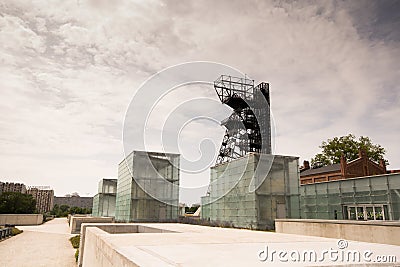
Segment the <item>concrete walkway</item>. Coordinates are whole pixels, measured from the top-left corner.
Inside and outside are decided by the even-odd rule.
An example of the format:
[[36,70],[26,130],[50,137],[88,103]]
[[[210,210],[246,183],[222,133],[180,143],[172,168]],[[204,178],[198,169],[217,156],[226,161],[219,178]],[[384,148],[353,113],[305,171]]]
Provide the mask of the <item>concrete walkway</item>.
[[35,266],[68,266],[66,267],[76,266],[74,254],[75,250],[68,239],[74,235],[69,234],[68,224],[66,218],[57,218],[42,225],[36,226],[18,226],[18,228],[24,231],[23,233],[0,242],[0,267],[6,267],[13,266],[17,267],[28,266],[30,267]]

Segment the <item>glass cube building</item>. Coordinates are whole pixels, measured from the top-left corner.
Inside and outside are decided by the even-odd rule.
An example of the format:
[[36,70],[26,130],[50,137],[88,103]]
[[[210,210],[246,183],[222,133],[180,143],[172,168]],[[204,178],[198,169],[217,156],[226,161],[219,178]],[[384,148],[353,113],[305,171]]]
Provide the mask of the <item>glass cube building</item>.
[[228,223],[236,227],[265,230],[274,228],[274,220],[277,218],[300,218],[299,174],[298,161],[298,157],[285,156],[250,153],[244,157],[212,167],[209,191],[207,196],[202,197],[202,209],[201,218],[207,220],[218,223]]
[[162,222],[175,221],[178,219],[179,199],[179,154],[149,152],[139,151],[133,151],[118,165],[118,178],[116,200],[116,207],[115,220],[121,222]]
[[98,193],[93,197],[93,201],[92,216],[99,217],[114,217],[115,215],[116,196],[117,188],[117,179],[103,179],[99,181],[98,189]]

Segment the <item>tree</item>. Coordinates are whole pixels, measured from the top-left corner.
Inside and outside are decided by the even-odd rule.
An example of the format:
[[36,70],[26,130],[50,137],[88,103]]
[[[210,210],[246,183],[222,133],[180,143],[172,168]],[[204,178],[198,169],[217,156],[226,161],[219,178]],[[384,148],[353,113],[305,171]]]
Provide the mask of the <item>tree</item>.
[[82,214],[82,208],[74,206],[75,207],[71,207],[69,210],[69,213],[74,214]]
[[60,205],[59,210],[60,208],[60,211],[64,213],[65,213],[66,211],[67,213],[70,208],[70,206],[63,204],[64,205]]
[[84,208],[73,206],[75,207],[71,207],[67,205],[61,205],[55,204],[53,208],[50,212],[51,215],[55,215],[57,217],[65,217],[69,214],[89,214],[92,212],[90,208]]
[[[315,155],[315,157],[311,159],[311,168],[317,168],[337,163],[340,163],[340,159],[343,154],[347,161],[350,161],[358,158],[359,148],[365,151],[370,159],[376,162],[379,162],[379,160],[383,159],[386,152],[385,149],[378,144],[373,144],[369,137],[361,136],[357,139],[354,134],[348,134],[347,136],[337,137],[322,142],[321,146],[319,146],[322,150],[322,152]],[[386,165],[389,165],[389,161],[385,160]]]
[[20,192],[5,192],[0,195],[0,214],[31,214],[35,212],[36,206],[36,200],[31,196],[33,195],[18,193]]

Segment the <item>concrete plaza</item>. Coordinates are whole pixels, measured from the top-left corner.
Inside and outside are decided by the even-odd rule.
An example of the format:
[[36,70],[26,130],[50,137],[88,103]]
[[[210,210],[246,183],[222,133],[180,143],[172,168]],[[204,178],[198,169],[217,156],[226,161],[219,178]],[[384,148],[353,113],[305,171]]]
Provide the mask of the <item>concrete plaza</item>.
[[[338,239],[238,229],[231,229],[181,224],[128,224],[138,225],[138,229],[130,233],[117,231],[129,229],[123,224],[96,224],[100,225],[109,225],[109,230],[102,230],[94,224],[84,224],[86,235],[83,266],[218,266],[277,266],[281,265],[300,266],[328,266],[335,265],[358,266],[377,266],[378,256],[392,256],[396,257],[396,262],[383,264],[383,266],[399,266],[400,252],[400,246],[352,241],[343,241],[338,243]],[[74,251],[68,239],[71,237],[66,218],[59,218],[38,226],[21,226],[23,233],[0,242],[0,266],[60,266],[75,267]],[[351,252],[351,257],[358,251],[363,258],[365,250],[373,253],[368,255],[370,262],[361,261],[357,262],[344,260],[332,261],[328,260],[332,251],[340,251],[333,257],[340,256],[345,252]],[[306,250],[307,258],[311,257],[309,251],[315,251],[317,260],[308,260],[292,261],[299,255],[302,259]],[[326,250],[325,261],[319,261]]]
[[[400,266],[400,246],[343,240],[328,238],[239,229],[233,229],[169,223],[143,223],[138,224],[83,224],[85,232],[82,267],[99,266],[282,266],[329,266],[333,265],[352,266],[375,266],[379,265],[390,266]],[[127,233],[137,225],[137,229]],[[390,259],[391,263],[387,263]]]
[[18,228],[24,231],[23,233],[0,242],[0,267],[12,267],[53,266],[65,266],[67,267],[76,266],[74,255],[75,251],[70,243],[69,238],[74,235],[69,234],[68,224],[66,218],[58,218],[44,224],[36,226],[18,226]]

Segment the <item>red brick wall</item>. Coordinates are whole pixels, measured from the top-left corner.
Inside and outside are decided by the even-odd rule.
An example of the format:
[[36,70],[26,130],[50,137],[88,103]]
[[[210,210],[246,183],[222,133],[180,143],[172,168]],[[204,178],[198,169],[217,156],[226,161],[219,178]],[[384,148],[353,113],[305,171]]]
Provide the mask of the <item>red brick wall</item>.
[[385,174],[387,169],[379,165],[365,157],[363,157],[348,163],[347,164],[345,160],[341,162],[342,166],[344,165],[346,177],[342,175],[341,171],[322,173],[306,176],[300,176],[300,184],[306,184],[320,182],[336,180],[350,178],[367,176],[374,175]]

